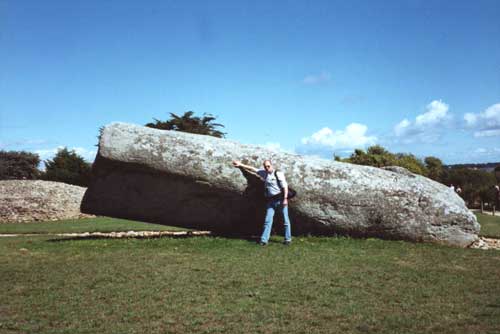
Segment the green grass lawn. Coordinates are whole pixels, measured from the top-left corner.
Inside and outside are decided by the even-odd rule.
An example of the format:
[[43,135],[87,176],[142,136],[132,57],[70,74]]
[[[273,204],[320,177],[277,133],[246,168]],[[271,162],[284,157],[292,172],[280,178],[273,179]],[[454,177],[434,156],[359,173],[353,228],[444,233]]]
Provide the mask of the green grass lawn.
[[20,233],[66,233],[89,232],[97,232],[128,231],[132,230],[139,231],[164,230],[175,231],[184,231],[188,229],[162,225],[146,223],[143,222],[105,217],[67,220],[43,222],[17,223],[0,224],[0,234],[5,233],[15,234]]
[[[438,245],[368,239],[297,237],[291,247],[282,246],[276,236],[268,247],[260,247],[248,240],[213,237],[138,239],[98,239],[76,240],[44,236],[0,238],[0,333],[338,333],[500,333],[500,251],[452,248]],[[66,223],[42,223],[51,226],[38,230],[28,228],[24,231],[63,232],[79,225],[101,231],[108,228],[145,229],[148,224],[104,218]],[[483,215],[478,218],[485,225]]]
[[282,246],[277,240],[264,249],[247,240],[203,237],[191,238],[73,240],[40,237],[0,238],[0,333],[7,333],[320,333],[372,333],[500,333],[500,252],[455,248],[433,245],[371,239],[361,240],[345,238],[296,238],[290,247]]
[[500,212],[499,214],[498,212],[496,216],[487,215],[487,214],[476,213],[476,216],[481,226],[480,236],[481,235],[487,237],[500,238]]

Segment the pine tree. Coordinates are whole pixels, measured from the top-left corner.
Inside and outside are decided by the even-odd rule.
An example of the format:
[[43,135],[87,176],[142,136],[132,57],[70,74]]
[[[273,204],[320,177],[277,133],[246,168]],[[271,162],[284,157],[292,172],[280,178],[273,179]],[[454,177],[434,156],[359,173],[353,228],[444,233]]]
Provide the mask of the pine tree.
[[216,128],[225,127],[221,124],[217,123],[213,123],[217,118],[210,114],[205,114],[201,117],[194,116],[194,111],[187,111],[181,116],[171,113],[170,114],[170,119],[166,121],[161,121],[156,118],[154,123],[147,123],[145,126],[158,129],[179,131],[212,136],[220,138],[225,137],[225,134]]
[[87,187],[90,179],[91,165],[88,163],[79,155],[73,150],[69,151],[66,147],[59,150],[53,159],[44,161],[46,171],[43,175],[43,179],[47,180],[67,183]]

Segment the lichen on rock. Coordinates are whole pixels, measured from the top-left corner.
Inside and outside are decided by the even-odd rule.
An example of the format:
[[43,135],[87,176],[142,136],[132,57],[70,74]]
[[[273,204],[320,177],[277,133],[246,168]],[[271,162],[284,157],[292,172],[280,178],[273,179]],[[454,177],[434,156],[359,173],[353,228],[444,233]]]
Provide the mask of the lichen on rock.
[[259,167],[264,159],[271,159],[276,167],[284,172],[290,185],[300,193],[290,204],[290,214],[294,233],[302,233],[328,235],[341,234],[438,243],[466,247],[478,239],[479,225],[460,197],[443,185],[421,176],[399,169],[386,170],[281,152],[212,137],[172,131],[159,130],[122,123],[114,123],[103,129],[99,144],[99,151],[93,169],[93,179],[81,205],[84,212],[229,233],[235,232],[260,233],[264,210],[261,182],[254,176],[232,166],[231,161],[235,159]]

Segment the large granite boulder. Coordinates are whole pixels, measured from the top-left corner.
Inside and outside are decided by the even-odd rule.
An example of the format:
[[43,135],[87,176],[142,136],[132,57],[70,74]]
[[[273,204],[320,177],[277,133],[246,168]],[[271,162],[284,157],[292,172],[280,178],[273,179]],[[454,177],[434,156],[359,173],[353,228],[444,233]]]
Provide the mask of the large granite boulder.
[[100,136],[99,149],[93,169],[93,179],[82,201],[82,212],[202,229],[225,233],[260,233],[264,214],[264,205],[262,183],[255,175],[233,167],[232,159],[240,160],[246,164],[258,166],[268,157],[280,170],[284,171],[291,186],[298,191],[298,196],[289,203],[293,232],[325,235],[340,234],[355,236],[370,236],[391,239],[431,242],[466,247],[478,239],[479,226],[474,215],[467,209],[462,199],[447,187],[424,177],[399,169],[386,170],[273,151],[264,148],[206,136],[154,129],[121,123],[114,123],[104,128]]

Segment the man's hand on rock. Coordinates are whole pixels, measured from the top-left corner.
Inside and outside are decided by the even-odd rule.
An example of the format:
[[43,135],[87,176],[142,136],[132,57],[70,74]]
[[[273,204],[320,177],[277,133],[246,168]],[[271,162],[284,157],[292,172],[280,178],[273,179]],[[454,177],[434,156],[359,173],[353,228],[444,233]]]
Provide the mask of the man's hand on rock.
[[242,162],[237,160],[233,160],[232,163],[234,167],[241,168],[245,170],[250,172],[257,173],[258,169],[255,168],[251,166],[243,164]]
[[288,200],[286,199],[284,199],[282,203],[284,205],[282,206],[287,206],[288,204]]

